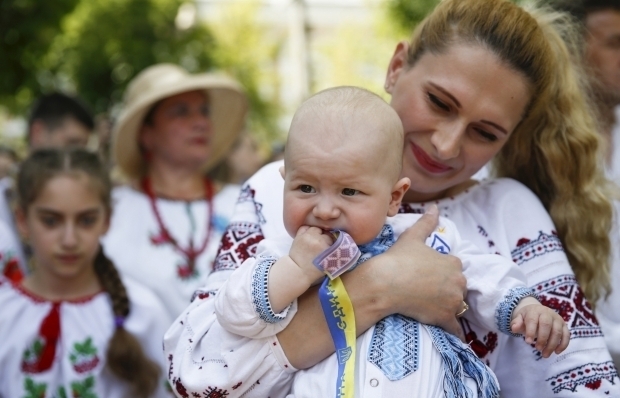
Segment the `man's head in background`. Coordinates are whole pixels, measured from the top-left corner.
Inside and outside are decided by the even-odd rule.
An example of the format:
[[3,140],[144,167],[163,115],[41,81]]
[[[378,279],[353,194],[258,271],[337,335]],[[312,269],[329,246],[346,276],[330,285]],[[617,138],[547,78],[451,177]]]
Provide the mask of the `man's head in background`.
[[586,47],[585,57],[586,65],[596,78],[594,82],[597,95],[604,105],[613,107],[620,104],[620,0],[557,0],[553,3],[559,4],[559,9],[567,11],[583,23],[585,29],[584,33]]
[[585,17],[584,22],[587,30],[586,37],[586,61],[598,78],[600,94],[613,105],[620,105],[620,0],[591,0],[584,2]]
[[63,148],[73,146],[83,147],[87,145],[90,135],[94,128],[94,120],[90,111],[79,98],[56,92],[40,97],[32,107],[28,122],[28,143],[30,150],[42,148],[57,147]]

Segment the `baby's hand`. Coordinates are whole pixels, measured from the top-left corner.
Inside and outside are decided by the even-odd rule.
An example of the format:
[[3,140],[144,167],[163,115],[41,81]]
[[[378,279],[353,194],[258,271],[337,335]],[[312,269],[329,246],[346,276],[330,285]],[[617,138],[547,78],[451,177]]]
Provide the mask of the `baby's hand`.
[[316,257],[331,246],[334,242],[332,236],[323,232],[324,231],[317,227],[301,226],[297,232],[288,255],[303,271],[309,279],[313,282],[324,276],[323,272],[313,265],[313,261]]
[[561,316],[551,309],[543,305],[532,297],[525,297],[513,311],[511,326],[512,333],[524,334],[526,343],[531,344],[535,342],[535,348],[542,353],[542,357],[547,358],[554,352],[558,354],[565,350],[568,345],[570,337],[568,328]]

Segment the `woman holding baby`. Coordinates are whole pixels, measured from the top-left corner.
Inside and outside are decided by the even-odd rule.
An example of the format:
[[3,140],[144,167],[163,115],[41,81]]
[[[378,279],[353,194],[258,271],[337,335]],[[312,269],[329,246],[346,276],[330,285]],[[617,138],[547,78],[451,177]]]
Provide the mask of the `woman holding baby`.
[[[412,181],[399,211],[421,213],[436,203],[440,214],[454,222],[462,236],[482,249],[508,257],[522,269],[541,302],[559,312],[570,329],[571,341],[566,352],[544,360],[537,349],[520,338],[489,332],[466,315],[458,320],[454,315],[462,311],[465,285],[457,259],[439,254],[424,245],[424,239],[435,229],[436,217],[428,213],[383,254],[374,257],[341,277],[353,303],[358,334],[369,330],[383,318],[396,312],[462,335],[497,375],[503,397],[549,396],[591,397],[620,395],[618,377],[590,305],[608,289],[611,208],[597,161],[598,133],[581,84],[583,76],[577,63],[569,55],[571,27],[562,16],[539,10],[527,11],[506,0],[445,0],[417,27],[410,42],[399,42],[388,67],[385,88],[406,132],[402,175]],[[312,396],[312,384],[322,380],[312,376],[312,368],[335,351],[314,289],[299,298],[296,316],[274,341],[237,339],[209,328],[213,321],[213,296],[234,268],[239,267],[260,240],[287,236],[281,216],[282,203],[279,164],[271,164],[259,171],[244,187],[235,215],[223,238],[213,274],[199,296],[170,329],[165,340],[171,378],[179,395],[217,391],[228,396],[252,396],[270,385],[270,396]],[[397,381],[379,384],[375,378],[356,380],[360,396],[392,396]],[[470,178],[490,160],[498,178],[478,182]],[[227,379],[210,377],[213,367],[227,367]],[[280,383],[281,375],[303,369],[292,382]],[[396,346],[395,352],[406,353],[416,350],[406,344]],[[389,352],[389,340],[384,340],[383,352]]]

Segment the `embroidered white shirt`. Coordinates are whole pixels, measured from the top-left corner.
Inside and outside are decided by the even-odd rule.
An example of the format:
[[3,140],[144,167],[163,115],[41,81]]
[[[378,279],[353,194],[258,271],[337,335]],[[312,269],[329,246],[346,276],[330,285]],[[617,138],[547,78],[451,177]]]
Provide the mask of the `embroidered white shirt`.
[[[620,384],[600,329],[590,307],[577,284],[551,219],[536,196],[520,183],[509,179],[486,180],[455,197],[437,201],[441,215],[453,222],[462,236],[487,253],[497,253],[513,261],[526,276],[528,286],[534,288],[541,301],[561,314],[569,327],[572,342],[564,353],[545,359],[521,338],[499,334],[467,318],[462,318],[462,324],[473,349],[496,372],[503,397],[595,397],[620,396]],[[262,391],[268,385],[273,393],[292,391],[285,373],[294,371],[279,346],[277,338],[249,339],[228,333],[214,322],[214,296],[231,272],[256,253],[258,243],[265,238],[276,241],[290,241],[282,222],[282,179],[277,171],[281,163],[274,163],[266,166],[247,182],[242,190],[235,213],[224,236],[215,264],[215,271],[195,300],[166,333],[164,344],[170,368],[170,379],[177,383],[175,388],[187,391],[231,393],[250,383],[249,391]],[[371,396],[403,396],[397,384],[380,383],[380,370],[373,365],[360,369],[359,393]],[[428,204],[404,204],[401,212],[423,213]],[[358,338],[358,349],[368,346],[370,337]],[[321,365],[316,366],[304,372],[322,372]],[[294,380],[304,380],[298,373]],[[232,374],[239,380],[232,384]],[[386,384],[396,389],[383,389]],[[367,361],[360,361],[360,366],[364,367]]]
[[[79,300],[54,303],[36,296],[0,276],[0,375],[0,397],[26,397],[57,398],[74,396],[73,390],[80,396],[114,398],[124,398],[131,395],[127,385],[114,376],[106,367],[106,352],[115,327],[110,297],[104,292]],[[136,336],[148,356],[162,367],[162,379],[159,383],[159,388],[154,397],[159,398],[172,397],[166,390],[163,354],[161,350],[161,337],[169,324],[162,306],[155,296],[139,283],[123,278],[131,304],[131,312],[125,322],[125,329]],[[40,372],[32,366],[40,357],[42,347],[46,344],[40,337],[40,327],[56,303],[58,307],[60,324],[60,336],[56,345],[54,358],[50,368]]]
[[227,185],[213,197],[213,220],[207,220],[210,205],[204,200],[186,202],[157,198],[156,203],[164,225],[182,248],[188,248],[191,238],[195,248],[200,247],[205,239],[209,222],[214,225],[206,250],[196,258],[194,273],[188,273],[188,260],[169,243],[162,240],[158,224],[147,196],[127,186],[116,187],[113,192],[113,212],[110,230],[102,240],[105,253],[115,264],[121,273],[138,280],[154,292],[164,305],[170,319],[175,319],[188,304],[194,291],[204,285],[212,270],[213,262],[222,233],[226,227],[239,193],[239,186]]

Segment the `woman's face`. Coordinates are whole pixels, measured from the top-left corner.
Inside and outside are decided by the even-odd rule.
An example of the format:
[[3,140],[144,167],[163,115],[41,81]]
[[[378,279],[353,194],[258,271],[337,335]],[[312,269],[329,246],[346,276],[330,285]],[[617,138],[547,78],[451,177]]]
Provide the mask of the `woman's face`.
[[199,168],[204,164],[210,153],[211,146],[212,128],[207,97],[203,91],[191,91],[169,97],[163,100],[157,105],[152,114],[151,123],[144,123],[140,136],[141,144],[148,151],[152,161],[182,167]]
[[405,133],[405,142],[402,175],[411,179],[411,188],[405,197],[406,201],[417,202],[442,198],[459,192],[469,183],[470,177],[480,169],[500,150],[522,118],[530,98],[529,85],[525,77],[501,63],[494,53],[480,46],[475,45],[455,44],[442,54],[425,53],[412,68],[406,62],[408,44],[403,42],[398,45],[389,66],[386,82],[386,90],[392,95],[391,104],[401,118]]

